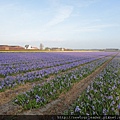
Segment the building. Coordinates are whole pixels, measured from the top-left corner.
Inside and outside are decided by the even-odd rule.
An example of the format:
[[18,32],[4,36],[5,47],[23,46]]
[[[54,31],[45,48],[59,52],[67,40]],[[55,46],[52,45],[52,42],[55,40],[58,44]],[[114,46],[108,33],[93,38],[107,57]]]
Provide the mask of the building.
[[45,50],[50,51],[72,51],[72,49],[61,48],[55,47],[52,48],[46,47]]
[[66,49],[64,48],[51,48],[52,51],[64,51]]
[[46,47],[45,50],[50,51],[51,49],[52,48]]
[[37,50],[39,49],[36,47],[32,47],[32,49]]
[[32,49],[32,46],[30,45],[25,45],[25,49]]
[[25,45],[25,49],[34,50],[38,50],[38,48],[37,47],[33,47],[30,45]]
[[40,45],[40,50],[43,50],[43,46],[44,47],[42,43]]
[[9,50],[9,49],[8,45],[0,45],[0,50]]
[[24,48],[20,46],[14,46],[4,45],[0,45],[0,50],[24,50]]
[[115,52],[119,51],[119,49],[113,48],[108,48],[104,49],[104,51],[109,52]]

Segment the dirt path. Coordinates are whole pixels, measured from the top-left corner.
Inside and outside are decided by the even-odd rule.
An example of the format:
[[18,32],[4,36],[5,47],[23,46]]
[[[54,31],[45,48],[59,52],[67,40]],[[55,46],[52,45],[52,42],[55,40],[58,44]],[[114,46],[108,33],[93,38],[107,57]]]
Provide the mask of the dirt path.
[[75,83],[71,90],[66,93],[62,93],[57,100],[53,101],[40,109],[34,109],[22,112],[23,113],[18,113],[21,115],[59,115],[63,113],[63,111],[65,111],[79,96],[94,79],[106,66],[114,57],[110,59],[101,66],[94,72],[87,77],[82,80],[79,83]]

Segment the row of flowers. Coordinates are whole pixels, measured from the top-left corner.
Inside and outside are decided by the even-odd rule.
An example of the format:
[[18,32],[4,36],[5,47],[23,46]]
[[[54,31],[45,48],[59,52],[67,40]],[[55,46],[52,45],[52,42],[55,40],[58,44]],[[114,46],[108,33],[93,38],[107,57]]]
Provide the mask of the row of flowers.
[[[90,59],[90,58],[86,58],[82,57],[80,58],[66,59],[65,59],[61,61],[54,61],[53,59],[51,63],[51,61],[47,62],[49,61],[45,62],[47,61],[40,61],[36,62],[35,60],[34,62],[27,64],[22,64],[18,65],[20,64],[14,65],[4,66],[0,67],[0,75],[4,77],[10,75],[14,75],[18,73],[24,73],[37,70],[43,69],[51,67],[60,66],[60,65],[69,64],[75,62],[73,63],[86,59]],[[94,57],[90,57],[92,58]]]
[[0,53],[0,66],[4,65],[8,65],[12,64],[16,65],[19,64],[30,63],[34,61],[42,61],[40,60],[45,61],[59,61],[67,59],[70,59],[83,57],[87,58],[85,57],[98,56],[107,56],[115,53],[111,52],[88,52],[90,53],[86,52],[82,53],[83,52],[63,52],[65,53],[61,52],[63,53],[56,52],[58,53],[51,52],[53,53],[41,53],[37,52],[39,53]]
[[61,65],[74,62],[80,61],[84,59],[90,59],[88,58],[98,57],[100,58],[104,56],[110,55],[110,52],[109,54],[107,53],[102,55],[101,53],[97,54],[95,54],[91,53],[90,55],[83,53],[85,54],[77,53],[75,54],[78,56],[74,56],[71,54],[72,55],[68,55],[65,53],[66,54],[61,53],[63,54],[58,53],[60,54],[50,53],[21,53],[23,54],[19,53],[4,53],[0,54],[0,56],[3,56],[1,57],[0,58],[0,76],[2,77],[6,77],[6,76],[15,74],[19,73],[23,73],[35,70],[38,70],[50,67],[55,67],[53,66]]
[[52,80],[41,85],[42,84],[33,87],[30,91],[26,92],[23,94],[19,95],[14,99],[14,103],[19,105],[23,107],[25,109],[39,108],[40,107],[47,104],[48,103],[52,100],[56,99],[60,94],[60,93],[64,91],[68,91],[73,85],[74,83],[79,81],[90,74],[98,67],[103,64],[106,60],[104,57],[104,59],[100,59],[96,61],[90,63],[83,66],[82,65],[80,69],[78,69],[78,68],[72,71],[71,72],[64,75],[58,76]]
[[70,107],[68,110],[64,111],[64,113],[62,114],[69,115],[120,115],[120,55],[119,55],[113,59],[102,72],[98,75],[97,76],[94,80],[87,88],[79,97]]
[[[0,81],[0,91],[4,91],[6,89],[12,88],[20,84],[25,84],[26,82],[30,82],[43,80],[43,78],[48,77],[50,76],[48,75],[56,74],[62,71],[65,71],[78,66],[82,64],[90,62],[99,58],[100,57],[93,57],[95,58],[91,58],[75,62],[74,62],[67,64],[62,65],[48,68],[36,71],[28,72],[23,74],[19,74],[15,76],[8,76],[4,78],[4,79]],[[104,58],[100,58],[105,61],[110,57],[106,58],[108,57],[106,57]]]

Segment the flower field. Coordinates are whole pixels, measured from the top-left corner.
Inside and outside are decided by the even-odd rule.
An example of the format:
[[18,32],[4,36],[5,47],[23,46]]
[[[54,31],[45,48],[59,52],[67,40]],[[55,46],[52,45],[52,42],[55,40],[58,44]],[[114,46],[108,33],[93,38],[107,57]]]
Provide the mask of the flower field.
[[[38,80],[42,80],[43,77],[47,77],[51,74],[58,74],[60,70],[61,71],[64,71],[71,68],[76,67],[80,65],[97,59],[102,57],[104,57],[100,55],[94,56],[94,54],[90,56],[85,55],[85,56],[80,55],[80,57],[74,57],[62,55],[59,56],[55,54],[47,54],[49,55],[43,53],[39,54],[33,54],[33,57],[32,55],[30,60],[30,56],[33,53],[29,54],[29,53],[23,55],[21,54],[20,58],[20,62],[19,61],[19,57],[15,60],[14,60],[18,55],[14,53],[15,54],[14,58],[12,57],[9,59],[9,54],[6,55],[6,56],[8,55],[8,58],[2,55],[2,57],[5,58],[1,60],[0,76],[4,79],[0,81],[0,88],[1,92],[2,90],[16,86],[18,84],[23,84],[26,82],[28,82]],[[10,60],[6,62],[5,59],[8,59]],[[26,58],[26,57],[28,57],[27,61]],[[32,59],[34,60],[31,61],[31,59]],[[10,64],[6,63],[9,62]],[[21,60],[22,59],[23,57],[23,60]],[[10,55],[12,56],[12,54]]]
[[[104,66],[103,70],[94,76],[95,78],[80,95],[76,99],[73,103],[69,105],[69,108],[61,111],[63,115],[115,115],[120,114],[120,54],[113,52],[56,52],[48,53],[42,52],[44,53],[0,53],[0,95],[5,98],[1,98],[0,105],[0,114],[3,114],[2,109],[5,104],[15,107],[17,106],[19,112],[19,107],[22,108],[22,112],[25,112],[29,110],[39,109],[46,108],[46,106],[50,104],[54,101],[60,98],[63,93],[65,94],[71,91],[75,85],[83,81],[98,69],[102,66]],[[22,92],[20,88],[23,86],[27,87],[28,83],[32,86],[30,88],[25,90]],[[8,93],[12,91],[19,91],[11,97]],[[8,107],[5,114],[9,114],[10,109]],[[18,114],[17,110],[15,114]],[[5,96],[6,94],[9,96]],[[10,102],[9,104],[6,102]],[[106,64],[106,66],[103,65]],[[67,95],[66,98],[67,100]],[[56,114],[58,113],[53,113]]]
[[107,65],[107,66],[95,79],[87,88],[79,97],[75,102],[69,109],[70,110],[65,111],[64,114],[75,115],[119,115],[120,113],[120,55],[116,57]]

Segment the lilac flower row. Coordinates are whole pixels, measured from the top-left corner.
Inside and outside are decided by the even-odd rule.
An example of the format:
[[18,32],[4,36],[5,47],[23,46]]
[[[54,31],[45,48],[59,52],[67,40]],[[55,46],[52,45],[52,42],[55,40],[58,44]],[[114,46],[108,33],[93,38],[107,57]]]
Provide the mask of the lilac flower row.
[[17,64],[29,63],[30,61],[30,63],[34,61],[50,61],[52,62],[53,60],[56,61],[54,60],[59,61],[64,60],[69,58],[70,59],[84,57],[99,56],[107,56],[115,53],[109,52],[83,52],[85,53],[79,52],[63,52],[65,53],[61,52],[63,53],[57,52],[58,53],[51,52],[53,53],[0,53],[0,66],[2,65]]
[[42,69],[50,67],[52,67],[56,66],[70,63],[80,61],[84,59],[90,59],[90,57],[87,58],[86,56],[86,58],[82,57],[80,58],[68,59],[60,61],[57,61],[53,62],[55,61],[49,62],[40,61],[38,62],[34,61],[34,62],[27,64],[13,65],[5,66],[1,66],[0,69],[0,74],[4,76],[10,75],[14,73],[14,74],[17,73],[26,72],[36,70]]
[[39,108],[41,106],[46,104],[52,100],[57,98],[61,92],[67,89],[68,90],[70,89],[73,84],[74,83],[79,81],[85,77],[90,74],[98,67],[106,61],[106,59],[102,59],[95,61],[91,63],[84,65],[86,66],[81,66],[81,68],[80,69],[76,69],[72,71],[71,72],[64,75],[58,76],[54,79],[47,83],[45,83],[41,85],[34,86],[31,90],[23,94],[17,96],[14,101],[16,104],[20,105],[25,109]]
[[26,72],[36,70],[42,69],[47,67],[51,67],[68,63],[78,61],[85,59],[87,59],[93,57],[100,57],[107,56],[112,54],[114,53],[103,53],[99,52],[99,53],[68,53],[37,53],[1,53],[0,56],[0,75],[4,77],[8,75],[24,72]]
[[[0,82],[0,90],[1,90],[13,87],[19,84],[23,84],[27,82],[38,80],[42,80],[43,78],[48,76],[52,74],[56,74],[60,72],[61,71],[65,71],[74,67],[76,67],[80,65],[85,63],[90,62],[97,59],[98,58],[91,58],[89,59],[83,60],[75,62],[68,64],[63,65],[49,68],[43,69],[38,71],[28,72],[24,74],[19,74],[16,76],[8,76],[2,80]],[[105,61],[109,58],[101,58]]]
[[111,61],[107,66],[95,79],[87,88],[79,97],[69,109],[70,110],[65,111],[64,114],[68,115],[120,115],[120,90],[119,92],[120,84],[120,55],[119,55]]

